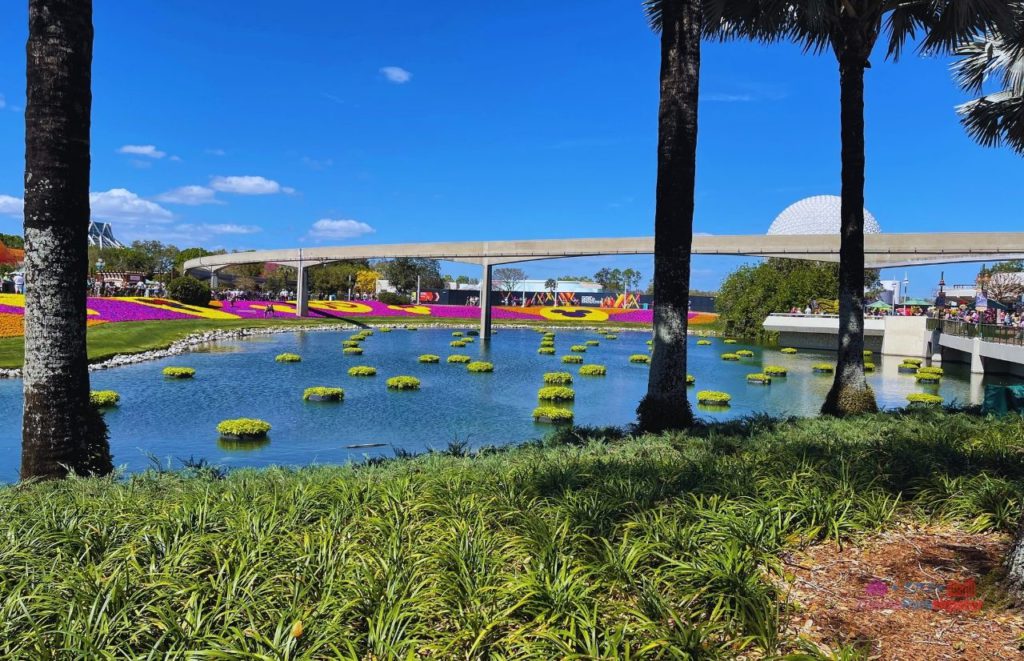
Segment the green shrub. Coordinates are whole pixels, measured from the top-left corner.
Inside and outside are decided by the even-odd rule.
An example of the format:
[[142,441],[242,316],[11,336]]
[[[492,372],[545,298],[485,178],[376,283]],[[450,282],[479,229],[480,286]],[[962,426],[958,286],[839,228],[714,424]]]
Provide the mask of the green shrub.
[[940,367],[932,366],[922,366],[924,367],[919,367],[918,372],[920,374],[933,374],[941,376],[944,374],[944,370]]
[[573,419],[573,412],[567,409],[551,406],[541,406],[534,409],[533,414],[533,418],[537,421],[555,423],[571,423]]
[[835,367],[834,365],[827,363],[819,363],[812,365],[812,371],[819,373],[834,373]]
[[556,333],[552,331],[545,331],[547,332],[543,332],[542,337],[547,338],[554,338],[556,335]]
[[292,363],[301,362],[301,356],[291,353],[283,353],[276,356],[275,359],[276,362],[285,363]]
[[567,372],[548,372],[543,375],[543,383],[550,385],[568,385],[573,383],[573,377],[571,373]]
[[651,346],[653,345],[653,341],[652,339],[648,339],[647,341],[646,339],[646,345],[650,347]]
[[545,347],[543,346],[538,349],[537,353],[541,355],[553,355],[556,353],[555,348],[551,347]]
[[383,333],[387,333],[392,332],[392,328],[390,327],[383,327],[378,329],[379,331]]
[[588,340],[584,343],[588,346],[599,346],[599,343],[600,344],[598,340]]
[[348,341],[359,343],[365,340],[367,336],[361,333],[356,333],[348,337]]
[[381,303],[387,305],[408,305],[411,303],[411,299],[407,296],[392,292],[379,292],[376,299]]
[[555,345],[553,341],[551,342],[547,341],[543,341],[539,344],[541,348],[549,348],[554,349]]
[[460,331],[454,331],[450,334],[454,337],[463,337],[464,333]]
[[755,383],[767,385],[771,384],[771,377],[764,373],[754,373],[746,375],[746,380],[751,383]]
[[928,384],[941,383],[942,375],[929,372],[923,372],[919,371],[915,374],[915,378],[918,383],[930,383]]
[[342,342],[342,346],[345,348],[358,347],[360,346],[360,340],[347,340]]
[[876,365],[872,362],[865,362],[864,364],[864,368],[866,372],[872,372],[876,370]]
[[216,431],[223,436],[245,438],[259,438],[264,436],[271,430],[271,425],[263,420],[246,418],[223,420],[216,426]]
[[400,390],[415,390],[420,388],[421,384],[420,380],[411,376],[397,376],[387,379],[386,383],[387,389]]
[[192,378],[195,376],[196,370],[192,368],[184,367],[166,367],[162,370],[162,374],[166,377],[170,378],[183,379]]
[[303,400],[307,401],[311,399],[330,401],[341,401],[344,397],[344,390],[336,387],[312,387],[304,389]]
[[494,371],[494,366],[491,362],[481,361],[475,361],[467,364],[467,371],[477,373],[488,373]]
[[617,335],[611,334],[612,333],[608,333],[604,336],[606,340],[617,340]]
[[741,358],[737,353],[724,353],[721,355],[721,359],[727,361],[737,361]]
[[100,408],[117,406],[120,400],[120,396],[118,392],[111,390],[102,390],[98,391],[90,391],[90,401],[93,406]]
[[723,342],[725,344],[736,344],[737,342],[737,340],[733,339],[724,339]]
[[343,349],[343,354],[348,355],[362,355],[364,351],[361,347],[347,347]]
[[440,359],[439,355],[427,354],[423,354],[418,357],[418,361],[421,363],[439,363]]
[[784,354],[796,354],[798,349],[790,347],[787,347],[785,348],[780,349],[780,352]]
[[605,365],[595,364],[586,364],[579,367],[579,374],[585,376],[605,376],[607,372]]
[[466,342],[462,340],[455,340],[450,342],[450,347],[459,348],[461,348],[467,346],[467,342]]
[[871,350],[863,350],[863,355],[865,358],[869,357],[873,355],[873,351]]
[[706,391],[699,391],[696,396],[698,403],[709,406],[728,406],[731,400],[731,396],[725,392],[705,390]]
[[699,346],[705,346],[710,345],[713,343],[709,340],[705,339],[701,339],[695,343]]
[[736,350],[735,354],[742,357],[750,357],[754,356],[754,352],[751,350],[744,349],[740,350]]
[[924,363],[923,359],[917,358],[904,358],[902,361],[903,364],[907,364],[916,366],[920,366]]
[[183,276],[173,279],[168,283],[166,289],[168,297],[174,300],[187,305],[200,306],[208,306],[211,299],[211,292],[208,285],[191,276]]
[[347,372],[349,376],[360,377],[376,376],[377,372],[376,368],[369,366],[354,366],[349,368]]
[[371,329],[363,329],[359,334],[365,337],[368,337],[374,335],[374,331]]
[[546,386],[538,389],[538,399],[548,401],[571,401],[575,399],[575,393],[573,389],[565,386]]
[[630,363],[645,364],[650,364],[650,357],[645,354],[633,354],[628,359]]
[[788,373],[788,369],[783,367],[777,366],[773,366],[769,365],[763,367],[763,372],[769,376],[776,377],[786,377]]
[[468,363],[472,360],[470,356],[462,355],[458,354],[454,354],[447,357],[447,363],[458,364]]
[[579,364],[583,362],[583,357],[578,355],[566,355],[561,358],[561,362],[568,364]]
[[470,344],[475,342],[475,338],[471,337],[466,337],[461,340],[465,343]]
[[943,398],[937,395],[925,393],[913,393],[906,396],[906,398],[910,404],[926,405],[930,406],[937,405],[941,405],[943,402]]
[[587,346],[583,345],[573,345],[570,347],[570,351],[578,353],[583,353],[587,351]]
[[694,375],[687,374],[686,377],[686,382],[687,386],[690,386],[695,385],[696,379]]

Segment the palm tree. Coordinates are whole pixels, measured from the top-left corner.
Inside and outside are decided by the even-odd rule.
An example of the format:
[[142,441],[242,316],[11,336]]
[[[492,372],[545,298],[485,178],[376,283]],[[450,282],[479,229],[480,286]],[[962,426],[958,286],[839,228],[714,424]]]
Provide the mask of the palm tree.
[[655,222],[654,285],[658,295],[655,300],[653,349],[647,393],[637,407],[639,428],[649,431],[686,428],[693,423],[693,415],[687,397],[686,373],[688,313],[695,184],[701,28],[701,0],[646,0],[645,5],[652,27],[661,34],[660,99]]
[[1024,3],[1017,3],[1015,7],[1017,26],[1015,38],[996,31],[989,31],[957,49],[956,54],[961,57],[954,67],[957,83],[968,92],[982,95],[986,81],[994,76],[1001,78],[1002,90],[970,101],[956,108],[962,123],[972,138],[984,146],[995,147],[1005,144],[1024,156],[1024,42],[1020,39],[1024,32]]
[[89,198],[90,158],[91,72],[93,32],[91,0],[29,0],[29,37],[27,47],[26,158],[24,219],[26,280],[23,440],[21,478],[59,478],[70,472],[81,474],[110,472],[112,468],[105,423],[90,402],[86,344],[87,231],[90,215]]
[[557,307],[557,299],[556,295],[558,284],[558,280],[550,278],[545,281],[544,286],[547,291],[551,294],[552,298],[552,305]]
[[926,52],[949,52],[970,35],[1007,23],[1013,18],[1004,0],[750,0],[705,0],[705,31],[720,38],[749,38],[767,42],[789,39],[816,53],[831,49],[839,64],[841,120],[841,242],[840,251],[838,356],[834,382],[822,408],[822,413],[842,416],[877,410],[874,394],[866,382],[863,362],[864,224],[865,141],[864,136],[864,77],[877,41],[884,37],[887,57],[898,60],[907,41],[923,31],[922,50]]

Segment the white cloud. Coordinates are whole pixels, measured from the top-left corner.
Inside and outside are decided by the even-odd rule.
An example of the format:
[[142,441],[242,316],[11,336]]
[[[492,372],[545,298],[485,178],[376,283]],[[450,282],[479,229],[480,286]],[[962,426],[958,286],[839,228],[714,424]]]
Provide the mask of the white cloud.
[[155,197],[156,201],[172,204],[177,204],[193,206],[208,204],[222,204],[223,202],[215,198],[215,190],[204,186],[196,185],[187,185],[163,193]]
[[167,155],[166,152],[158,150],[154,145],[125,145],[118,149],[118,153],[149,157],[155,159],[162,159]]
[[250,225],[226,224],[206,224],[199,227],[208,231],[213,234],[245,235],[258,233],[262,231],[261,227]]
[[144,199],[129,190],[121,188],[117,188],[102,192],[90,192],[90,204],[93,219],[108,220],[164,222],[173,217],[172,213],[155,203]]
[[19,218],[23,216],[24,203],[22,198],[5,195],[0,194],[0,215],[6,215]]
[[412,73],[398,66],[385,66],[378,71],[390,82],[397,84],[404,84],[409,82],[412,77]]
[[281,186],[278,182],[259,176],[217,176],[211,180],[210,187],[217,191],[246,195],[264,195],[281,193],[290,194],[296,192],[293,188]]
[[307,236],[315,240],[334,239],[349,239],[375,232],[374,228],[363,222],[347,219],[320,219],[314,223]]

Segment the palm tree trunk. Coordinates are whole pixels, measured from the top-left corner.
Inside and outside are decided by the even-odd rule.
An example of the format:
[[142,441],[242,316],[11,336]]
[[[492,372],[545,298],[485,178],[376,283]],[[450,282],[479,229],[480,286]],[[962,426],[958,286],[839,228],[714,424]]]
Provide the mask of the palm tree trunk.
[[1006,559],[1007,579],[1010,593],[1018,606],[1024,606],[1024,516],[1018,526],[1013,543]]
[[687,357],[687,336],[697,138],[701,8],[699,0],[666,0],[662,9],[658,164],[656,198],[654,268],[654,336],[648,390],[637,410],[641,430],[652,431],[686,428],[693,423],[693,415],[687,397],[686,373]]
[[863,307],[865,260],[864,255],[864,192],[865,170],[864,109],[864,72],[870,47],[866,48],[856,29],[850,29],[847,36],[848,42],[839,54],[841,94],[842,180],[841,199],[841,236],[839,278],[839,323],[837,364],[834,382],[822,408],[822,413],[841,416],[878,410],[874,395],[866,381],[864,369],[864,312]]
[[59,478],[69,473],[106,473],[112,469],[104,422],[89,400],[86,337],[87,229],[90,216],[89,202],[92,29],[92,0],[30,0],[27,54],[26,153],[24,226],[26,247],[25,356],[23,375],[24,403],[21,478]]

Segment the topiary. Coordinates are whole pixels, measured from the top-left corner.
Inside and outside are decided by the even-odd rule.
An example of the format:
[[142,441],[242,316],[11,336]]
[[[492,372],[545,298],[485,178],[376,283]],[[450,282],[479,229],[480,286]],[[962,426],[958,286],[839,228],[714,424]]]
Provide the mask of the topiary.
[[541,406],[535,408],[532,415],[535,421],[553,423],[571,423],[573,419],[573,412],[567,409],[550,406]]
[[271,425],[264,421],[258,419],[241,418],[221,421],[216,428],[217,432],[223,437],[242,440],[263,438],[270,431]]
[[537,353],[541,355],[554,355],[556,352],[554,347],[549,347],[543,346],[538,349]]
[[362,377],[375,376],[377,372],[376,368],[368,366],[354,366],[349,368],[347,372],[349,376]]
[[583,362],[583,357],[578,355],[566,355],[561,358],[561,362],[569,364],[578,364]]
[[629,357],[629,363],[646,364],[650,364],[650,357],[645,354],[634,354]]
[[550,372],[543,375],[543,383],[550,385],[568,385],[573,383],[573,378],[570,372]]
[[570,351],[578,353],[583,353],[587,351],[587,346],[583,345],[573,345],[570,347]]
[[730,406],[731,396],[726,393],[718,391],[707,391],[699,391],[696,396],[698,403],[707,406]]
[[386,383],[387,389],[398,390],[415,390],[420,388],[421,384],[420,380],[411,376],[397,376],[387,379]]
[[725,353],[721,355],[721,360],[732,361],[738,361],[740,357],[737,353]]
[[185,367],[165,367],[162,371],[163,376],[170,378],[182,379],[193,378],[196,372],[196,369]]
[[834,373],[835,367],[834,365],[826,363],[820,363],[812,365],[812,370],[817,373]]
[[348,355],[362,355],[364,350],[360,347],[347,347],[343,349],[343,354]]
[[344,393],[343,389],[334,387],[312,387],[304,389],[303,400],[308,401],[341,401],[344,397]]
[[605,365],[593,364],[580,365],[579,374],[585,376],[605,376],[607,372]]
[[171,299],[187,305],[202,306],[208,306],[211,299],[210,287],[205,283],[191,276],[182,276],[172,279],[166,286],[167,296]]
[[441,358],[437,355],[429,354],[419,355],[418,361],[421,363],[438,363]]
[[494,366],[492,363],[484,361],[475,361],[467,364],[467,371],[477,373],[488,373],[494,371]]
[[764,385],[771,385],[771,377],[766,374],[762,373],[753,373],[747,375],[746,379],[748,383],[754,383]]
[[283,353],[276,356],[275,359],[276,362],[285,363],[292,363],[301,362],[301,356],[293,353]]
[[456,354],[448,356],[447,361],[448,363],[457,364],[467,363],[471,362],[470,356],[463,355]]
[[97,408],[113,407],[118,405],[120,400],[120,395],[116,391],[110,390],[103,390],[99,391],[90,391],[90,403]]
[[565,386],[546,386],[538,389],[538,399],[548,401],[571,401],[575,399],[575,393],[573,389]]
[[777,366],[770,366],[764,366],[762,372],[769,376],[776,377],[786,377],[788,373],[788,369],[783,367]]
[[797,353],[797,348],[787,347],[785,348],[780,349],[780,352],[784,354],[793,354]]

